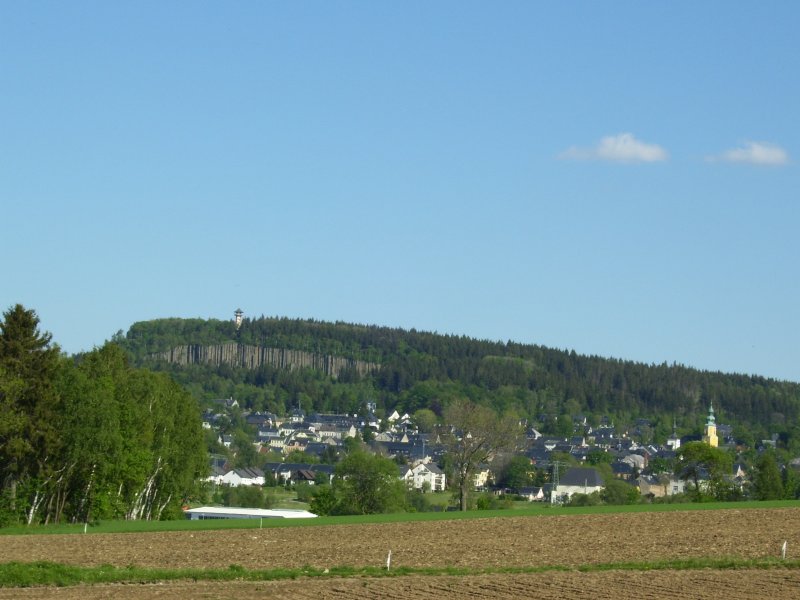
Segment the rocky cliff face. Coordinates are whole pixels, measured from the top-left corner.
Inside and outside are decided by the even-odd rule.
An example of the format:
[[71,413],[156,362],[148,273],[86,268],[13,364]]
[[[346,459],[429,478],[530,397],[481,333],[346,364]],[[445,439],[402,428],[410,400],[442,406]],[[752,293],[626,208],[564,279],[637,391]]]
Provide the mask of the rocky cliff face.
[[334,378],[346,369],[353,369],[361,376],[377,370],[379,365],[372,363],[335,356],[319,354],[302,351],[228,343],[208,346],[198,345],[183,345],[175,347],[168,351],[152,355],[150,358],[180,365],[203,364],[217,366],[225,364],[235,367],[254,369],[263,366],[285,369],[310,368],[317,369]]

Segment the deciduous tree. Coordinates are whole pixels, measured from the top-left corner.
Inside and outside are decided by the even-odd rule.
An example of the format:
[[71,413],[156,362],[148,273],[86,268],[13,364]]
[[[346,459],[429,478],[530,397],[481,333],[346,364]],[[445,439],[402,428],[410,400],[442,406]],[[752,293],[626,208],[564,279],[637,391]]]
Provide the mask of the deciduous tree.
[[353,450],[336,466],[336,477],[334,481],[334,489],[336,500],[335,514],[362,514],[383,513],[402,510],[404,505],[405,487],[399,476],[397,465],[392,460],[378,456],[362,450]]
[[488,462],[500,453],[513,450],[521,443],[523,431],[518,420],[511,416],[500,416],[488,407],[478,405],[467,400],[459,400],[449,405],[444,412],[444,423],[441,438],[446,450],[449,463],[452,467],[459,498],[460,510],[465,511],[468,506],[468,493],[472,487],[478,465]]
[[532,465],[530,459],[522,455],[518,455],[511,458],[502,471],[500,480],[502,485],[516,490],[522,487],[532,485],[535,469]]
[[[731,472],[732,460],[729,454],[722,450],[700,441],[687,443],[679,448],[676,454],[676,472],[682,479],[693,482],[693,490],[699,500],[708,495],[716,498],[726,490],[724,477]],[[701,480],[707,481],[705,489],[700,485]]]
[[784,494],[784,487],[779,467],[775,455],[773,451],[764,451],[759,457],[755,465],[753,481],[753,497],[757,500],[774,500],[783,498]]

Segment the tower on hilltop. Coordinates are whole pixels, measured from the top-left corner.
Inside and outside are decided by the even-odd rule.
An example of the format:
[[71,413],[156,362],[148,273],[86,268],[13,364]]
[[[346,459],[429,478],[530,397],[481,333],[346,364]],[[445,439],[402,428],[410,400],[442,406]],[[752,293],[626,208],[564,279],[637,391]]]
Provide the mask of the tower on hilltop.
[[236,330],[238,331],[242,324],[243,318],[243,311],[239,308],[238,307],[234,313],[234,319]]
[[710,404],[708,419],[705,427],[702,441],[713,447],[718,447],[718,438],[716,430],[715,416],[714,415],[713,403]]

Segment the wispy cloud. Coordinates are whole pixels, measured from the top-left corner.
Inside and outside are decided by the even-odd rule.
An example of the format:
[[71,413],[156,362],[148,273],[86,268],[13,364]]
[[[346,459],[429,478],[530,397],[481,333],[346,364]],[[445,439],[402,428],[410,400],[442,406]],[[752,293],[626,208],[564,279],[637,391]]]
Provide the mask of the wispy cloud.
[[750,141],[745,143],[740,147],[728,150],[719,155],[707,157],[708,162],[722,162],[745,163],[754,165],[775,166],[786,165],[789,161],[788,153],[782,148],[775,144],[767,142],[758,142]]
[[603,137],[598,144],[592,147],[571,147],[560,154],[558,158],[569,160],[598,160],[625,163],[658,162],[667,160],[668,154],[666,150],[657,144],[646,143],[636,139],[632,133],[623,133],[616,135]]

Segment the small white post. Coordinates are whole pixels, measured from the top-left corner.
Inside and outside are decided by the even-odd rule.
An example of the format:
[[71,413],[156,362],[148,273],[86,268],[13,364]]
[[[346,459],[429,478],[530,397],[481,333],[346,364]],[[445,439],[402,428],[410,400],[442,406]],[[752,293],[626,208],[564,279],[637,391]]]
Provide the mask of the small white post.
[[88,522],[85,522],[84,525],[84,534],[88,533],[87,532]]
[[786,558],[786,556],[788,541],[784,541],[782,548],[781,556],[784,561]]
[[261,517],[260,520],[260,529],[263,528],[263,517]]
[[388,572],[390,570],[391,562],[391,555],[392,553],[390,549],[387,556],[386,564],[386,568]]

